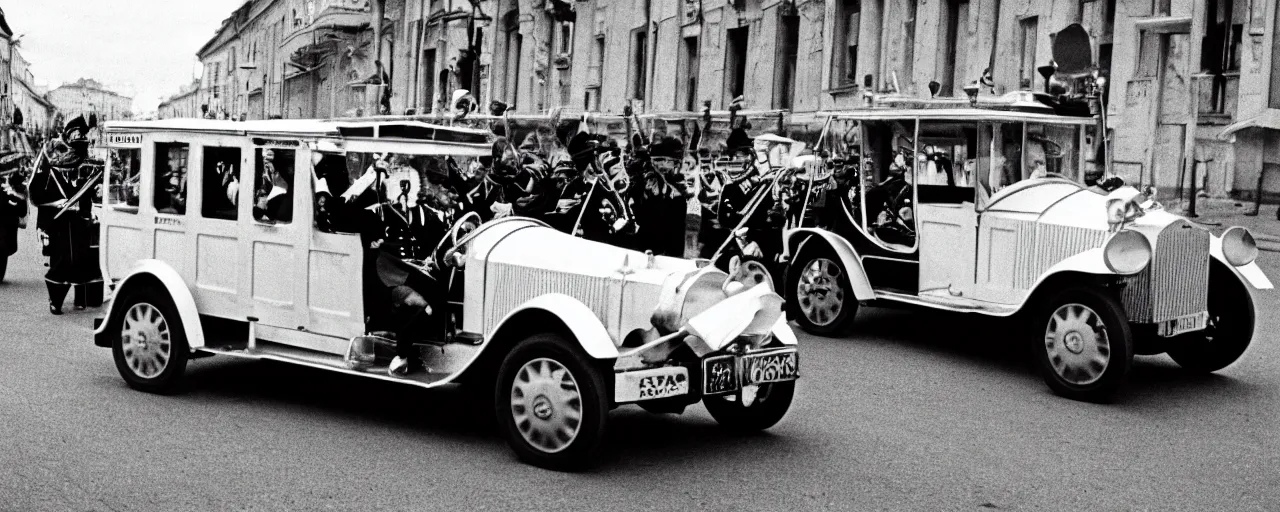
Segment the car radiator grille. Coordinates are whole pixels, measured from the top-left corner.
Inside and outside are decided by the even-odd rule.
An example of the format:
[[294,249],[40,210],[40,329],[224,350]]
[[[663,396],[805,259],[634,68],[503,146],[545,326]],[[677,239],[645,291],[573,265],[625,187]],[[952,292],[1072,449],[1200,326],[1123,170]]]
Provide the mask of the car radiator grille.
[[484,316],[485,336],[489,334],[508,313],[528,300],[549,293],[561,293],[577,299],[587,306],[606,326],[611,325],[607,312],[617,301],[609,298],[610,280],[605,278],[492,262],[486,268]]
[[1195,228],[1184,220],[1169,225],[1160,234],[1157,240],[1154,257],[1148,268],[1136,275],[1127,278],[1123,301],[1131,321],[1138,323],[1153,323],[1171,320],[1180,316],[1197,313],[1207,310],[1210,234],[1206,231]]

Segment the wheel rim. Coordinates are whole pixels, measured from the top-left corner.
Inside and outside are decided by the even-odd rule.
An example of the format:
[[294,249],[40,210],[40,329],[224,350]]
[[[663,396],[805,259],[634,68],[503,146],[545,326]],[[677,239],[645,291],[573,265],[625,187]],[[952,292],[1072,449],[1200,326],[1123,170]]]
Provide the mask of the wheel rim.
[[557,361],[546,358],[538,358],[525,363],[517,373],[511,389],[511,411],[517,429],[529,446],[546,453],[556,453],[565,449],[575,440],[580,428],[583,412],[583,402],[576,380],[570,371]]
[[1088,306],[1076,303],[1061,305],[1049,319],[1045,334],[1045,346],[1049,362],[1054,371],[1062,380],[1075,385],[1089,385],[1099,380],[1109,365],[1110,357],[1110,345],[1106,326],[1100,315]]
[[126,364],[135,375],[147,379],[154,378],[165,370],[171,355],[171,343],[169,326],[163,314],[153,305],[146,303],[139,303],[132,306],[125,314],[121,332],[122,352]]
[[845,292],[840,285],[838,278],[843,274],[838,264],[827,258],[820,257],[811,260],[801,273],[797,287],[798,304],[806,319],[812,324],[818,326],[827,326],[834,323],[843,309]]

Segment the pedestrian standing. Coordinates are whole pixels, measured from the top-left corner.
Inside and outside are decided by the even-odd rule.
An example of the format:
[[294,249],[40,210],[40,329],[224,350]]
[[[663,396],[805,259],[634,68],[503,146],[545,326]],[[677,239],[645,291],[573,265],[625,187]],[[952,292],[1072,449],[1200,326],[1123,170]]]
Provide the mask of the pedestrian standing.
[[85,182],[93,173],[82,172],[87,159],[88,140],[86,136],[89,129],[83,118],[78,116],[67,123],[61,138],[50,141],[44,151],[46,159],[35,171],[28,189],[32,202],[38,209],[37,228],[48,237],[49,271],[45,275],[49,296],[49,311],[56,316],[62,314],[62,304],[71,287],[75,288],[75,309],[101,305],[102,277],[96,253],[92,246],[97,227],[92,218],[92,195],[86,193],[73,203],[69,203],[81,188],[93,185]]
[[0,178],[0,282],[4,282],[7,270],[8,258],[17,252],[18,240],[17,233],[19,228],[24,228],[27,211],[27,203],[26,190],[21,181],[20,177],[16,173]]

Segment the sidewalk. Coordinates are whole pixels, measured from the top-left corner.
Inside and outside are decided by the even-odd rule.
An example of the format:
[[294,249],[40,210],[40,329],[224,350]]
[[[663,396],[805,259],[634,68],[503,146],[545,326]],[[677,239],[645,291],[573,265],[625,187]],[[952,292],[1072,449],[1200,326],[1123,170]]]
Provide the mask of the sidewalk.
[[[1261,251],[1280,252],[1280,220],[1277,220],[1277,206],[1264,203],[1256,216],[1250,216],[1254,209],[1255,203],[1231,199],[1206,198],[1202,197],[1196,200],[1196,209],[1197,217],[1188,220],[1203,225],[1219,235],[1229,227],[1240,226],[1247,228],[1253,235]],[[1186,215],[1187,201],[1161,201],[1165,208],[1173,213]]]

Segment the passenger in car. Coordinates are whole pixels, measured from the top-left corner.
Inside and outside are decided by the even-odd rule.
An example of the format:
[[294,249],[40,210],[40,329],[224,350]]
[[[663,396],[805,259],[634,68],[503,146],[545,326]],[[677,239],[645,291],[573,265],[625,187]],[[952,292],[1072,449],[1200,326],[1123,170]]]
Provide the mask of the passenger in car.
[[263,149],[262,154],[262,166],[255,192],[255,202],[253,210],[254,218],[261,222],[274,223],[286,223],[292,221],[292,195],[289,189],[289,183],[292,183],[292,161],[277,163],[275,151],[270,149]]

